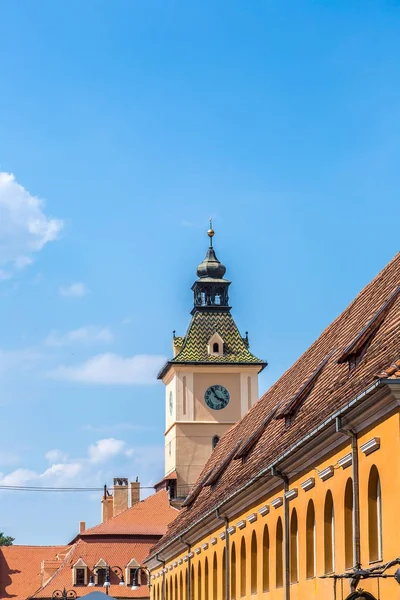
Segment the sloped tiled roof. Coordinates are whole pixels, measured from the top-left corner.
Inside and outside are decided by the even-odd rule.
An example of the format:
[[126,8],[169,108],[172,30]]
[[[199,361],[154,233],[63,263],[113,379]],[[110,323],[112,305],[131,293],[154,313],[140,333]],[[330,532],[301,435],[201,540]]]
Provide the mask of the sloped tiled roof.
[[115,516],[100,524],[82,532],[81,537],[111,535],[137,535],[160,536],[164,534],[167,530],[168,524],[178,515],[178,510],[172,507],[169,502],[168,492],[165,490],[161,490]]
[[[253,355],[249,350],[247,340],[241,336],[233,318],[229,311],[196,311],[192,318],[186,335],[183,339],[180,352],[164,366],[159,376],[162,377],[169,365],[174,364],[200,363],[247,364],[258,364],[264,367],[267,363]],[[223,355],[209,355],[207,349],[207,344],[214,333],[218,333],[224,341],[224,350]]]
[[[11,598],[15,600],[23,600],[32,595],[40,588],[42,582],[41,575],[41,567],[42,561],[57,561],[58,555],[63,555],[71,549],[71,547],[65,546],[33,546],[15,545],[13,546],[4,546],[0,547],[0,598],[4,599]],[[60,565],[62,561],[58,561]]]
[[[85,596],[95,590],[103,590],[103,587],[74,586],[72,566],[81,558],[89,568],[90,574],[101,557],[111,567],[115,565],[124,569],[133,558],[141,565],[152,546],[152,542],[119,541],[110,539],[108,542],[92,540],[85,540],[81,539],[75,545],[70,547],[71,550],[56,573],[43,588],[39,589],[32,597],[37,598],[51,598],[54,590],[73,589],[79,597]],[[119,586],[119,577],[110,571],[110,582],[109,595],[116,598],[141,598],[149,596],[149,591],[146,585],[142,585],[138,590],[131,590],[130,586]]]
[[243,418],[222,437],[199,477],[199,482],[214,465],[220,465],[240,439],[247,440],[280,401],[283,405],[298,393],[324,358],[332,353],[312,388],[303,400],[289,426],[284,419],[271,419],[252,448],[245,462],[232,459],[214,487],[204,487],[191,505],[183,508],[167,533],[154,548],[154,552],[162,549],[167,542],[175,538],[194,523],[200,520],[231,494],[252,479],[325,421],[334,412],[342,408],[376,380],[376,374],[383,372],[391,378],[399,372],[400,343],[400,294],[396,299],[390,310],[374,335],[360,361],[352,370],[347,363],[338,364],[337,360],[344,350],[382,307],[400,283],[400,253],[398,253],[376,278],[366,286],[348,307],[320,336],[311,346],[282,376],[263,396]]
[[390,364],[387,368],[380,372],[377,378],[380,378],[385,379],[383,378],[392,379],[399,379],[400,377],[400,359],[396,360]]

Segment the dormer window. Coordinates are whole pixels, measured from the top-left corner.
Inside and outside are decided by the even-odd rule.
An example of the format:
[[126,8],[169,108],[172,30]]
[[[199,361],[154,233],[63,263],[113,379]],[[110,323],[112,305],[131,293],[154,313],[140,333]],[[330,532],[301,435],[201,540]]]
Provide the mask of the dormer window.
[[126,566],[125,573],[125,578],[127,585],[131,586],[135,583],[137,585],[141,585],[141,572],[140,565],[137,560],[133,558]]
[[88,584],[88,568],[85,562],[80,558],[73,566],[72,572],[73,574],[73,586],[83,586]]
[[95,585],[103,586],[106,578],[107,568],[107,564],[104,559],[100,559],[97,563],[94,568],[95,578]]
[[218,333],[214,333],[212,337],[210,339],[207,345],[207,350],[209,355],[212,356],[223,356],[224,352],[224,343],[222,338]]

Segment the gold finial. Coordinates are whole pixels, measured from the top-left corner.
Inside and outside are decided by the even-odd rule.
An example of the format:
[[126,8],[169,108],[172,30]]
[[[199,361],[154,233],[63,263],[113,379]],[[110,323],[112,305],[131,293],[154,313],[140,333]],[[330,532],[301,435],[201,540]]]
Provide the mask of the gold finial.
[[209,231],[208,229],[207,233],[210,239],[210,245],[212,248],[212,239],[215,233],[212,227],[212,218],[210,218],[209,225]]

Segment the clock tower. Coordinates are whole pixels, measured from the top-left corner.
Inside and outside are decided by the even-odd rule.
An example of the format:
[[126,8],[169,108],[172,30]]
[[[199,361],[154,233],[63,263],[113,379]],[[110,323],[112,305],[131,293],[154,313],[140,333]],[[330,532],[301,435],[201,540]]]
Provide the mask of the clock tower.
[[164,366],[158,376],[166,386],[165,476],[163,481],[168,482],[172,497],[183,498],[188,494],[221,436],[245,414],[258,399],[258,374],[268,364],[250,353],[248,336],[242,337],[232,317],[228,294],[230,283],[225,277],[226,268],[217,258],[213,246],[214,232],[210,221],[209,238],[209,247],[205,258],[197,269],[197,278],[192,287],[194,298],[191,321],[184,337],[173,336],[173,357]]

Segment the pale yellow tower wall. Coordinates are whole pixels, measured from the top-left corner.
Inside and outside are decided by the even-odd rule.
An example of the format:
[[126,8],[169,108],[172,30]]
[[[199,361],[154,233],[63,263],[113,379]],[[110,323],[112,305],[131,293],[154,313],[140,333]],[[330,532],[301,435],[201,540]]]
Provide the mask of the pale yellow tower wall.
[[[215,435],[220,437],[248,411],[258,398],[258,379],[259,365],[212,365],[178,365],[170,370],[164,379],[166,389],[165,471],[166,477],[176,470],[178,477],[178,487],[184,496],[184,488],[194,484],[212,452],[212,441]],[[214,410],[207,406],[204,397],[206,391],[211,385],[223,385],[230,393],[230,402],[224,409]],[[170,395],[172,391],[172,414],[170,408]]]

